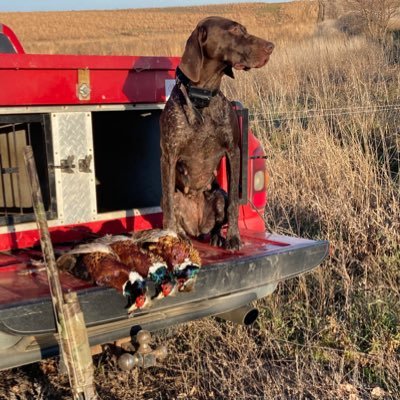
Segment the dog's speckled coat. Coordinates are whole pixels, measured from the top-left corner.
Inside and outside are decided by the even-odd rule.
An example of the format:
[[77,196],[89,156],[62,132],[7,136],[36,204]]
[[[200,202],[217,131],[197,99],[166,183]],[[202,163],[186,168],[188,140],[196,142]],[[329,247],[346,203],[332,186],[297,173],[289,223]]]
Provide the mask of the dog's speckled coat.
[[[180,233],[194,236],[211,233],[211,241],[215,244],[223,244],[230,249],[238,249],[241,244],[238,226],[238,192],[240,161],[239,143],[240,133],[237,117],[229,101],[219,90],[222,78],[225,74],[233,78],[232,68],[243,70],[261,67],[266,64],[274,47],[272,43],[248,34],[245,28],[236,22],[221,17],[210,17],[201,21],[188,39],[179,67],[190,81],[192,86],[217,91],[207,107],[197,109],[190,100],[186,88],[181,84],[175,86],[161,116],[161,168],[163,197],[162,206],[164,217],[163,223],[164,227]],[[226,156],[229,179],[227,206],[226,197],[215,181],[215,173],[222,156]],[[227,219],[228,229],[226,241],[221,240],[220,228]]]

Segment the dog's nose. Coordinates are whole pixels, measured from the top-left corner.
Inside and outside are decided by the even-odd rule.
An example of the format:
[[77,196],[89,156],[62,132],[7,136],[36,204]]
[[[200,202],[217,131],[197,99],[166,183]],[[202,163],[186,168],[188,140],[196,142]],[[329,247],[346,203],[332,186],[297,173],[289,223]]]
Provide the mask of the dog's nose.
[[269,54],[271,54],[275,46],[272,42],[266,42],[265,47],[265,51]]

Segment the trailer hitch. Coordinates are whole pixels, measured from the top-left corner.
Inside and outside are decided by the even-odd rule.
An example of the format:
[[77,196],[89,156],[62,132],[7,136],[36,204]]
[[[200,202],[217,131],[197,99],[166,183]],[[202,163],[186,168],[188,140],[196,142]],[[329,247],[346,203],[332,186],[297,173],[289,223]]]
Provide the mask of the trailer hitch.
[[163,345],[159,346],[153,350],[150,345],[151,340],[152,340],[150,332],[146,330],[142,330],[137,333],[136,339],[139,345],[137,351],[132,354],[128,352],[124,353],[118,358],[117,363],[121,370],[128,371],[136,367],[146,368],[158,365],[157,361],[161,361],[165,360],[168,354],[167,346]]

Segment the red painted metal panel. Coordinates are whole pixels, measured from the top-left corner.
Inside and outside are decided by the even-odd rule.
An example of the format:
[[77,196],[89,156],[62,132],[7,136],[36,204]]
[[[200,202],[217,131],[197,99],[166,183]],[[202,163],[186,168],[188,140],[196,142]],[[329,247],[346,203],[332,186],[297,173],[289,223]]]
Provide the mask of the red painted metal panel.
[[175,70],[180,60],[179,57],[134,56],[106,56],[84,55],[59,55],[37,54],[26,54],[22,55],[16,54],[4,54],[0,59],[0,70],[5,69],[44,69],[48,70],[61,69],[87,69],[136,70],[137,72],[145,70]]
[[[179,58],[155,57],[98,56],[35,55],[6,54],[0,57],[0,106],[51,105],[95,104],[158,103],[165,102],[165,79],[173,79],[175,75],[175,69],[179,62]],[[89,69],[91,91],[90,100],[79,100],[77,96],[78,69]]]
[[[115,234],[132,231],[148,229],[154,228],[162,226],[162,218],[161,213],[155,213],[142,216],[137,216],[79,224],[73,225],[61,226],[49,228],[53,243],[57,243],[82,240],[92,237],[96,237],[107,234]],[[21,249],[39,245],[39,232],[35,229],[25,231],[0,234],[0,251],[12,249]]]
[[[107,234],[117,234],[147,229],[158,228],[162,228],[162,213],[156,213],[140,216],[121,218],[71,225],[53,227],[49,228],[53,243],[74,242]],[[16,232],[12,232],[0,234],[0,251],[4,251],[12,249],[22,249],[40,245],[39,233],[36,229]],[[264,223],[259,213],[249,205],[240,206],[239,221],[239,227],[242,229],[249,229],[255,232],[264,232],[265,228]]]

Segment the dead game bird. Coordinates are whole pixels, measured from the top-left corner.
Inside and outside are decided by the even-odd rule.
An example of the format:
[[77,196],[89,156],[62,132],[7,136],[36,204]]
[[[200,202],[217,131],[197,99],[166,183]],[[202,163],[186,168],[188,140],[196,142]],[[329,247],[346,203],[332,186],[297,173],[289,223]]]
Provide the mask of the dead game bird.
[[132,233],[132,240],[139,246],[149,251],[153,254],[162,258],[166,263],[168,267],[168,271],[174,276],[177,282],[179,291],[183,292],[192,290],[194,286],[195,280],[201,266],[201,259],[198,252],[189,240],[180,238],[176,233],[170,230],[153,229],[151,230],[142,231]]
[[108,245],[118,257],[120,261],[138,273],[144,278],[150,279],[155,284],[155,297],[157,300],[175,293],[176,283],[174,277],[169,272],[166,264],[161,257],[146,250],[140,247],[129,237],[121,235],[107,235],[96,240],[96,242]]
[[111,247],[103,243],[95,242],[78,246],[58,258],[57,263],[58,267],[62,270],[66,270],[81,279],[91,281],[99,286],[105,286],[112,287],[123,294],[128,300],[128,315],[137,309],[141,309],[150,306],[151,302],[150,297],[147,292],[147,286],[144,277],[131,266],[127,265],[120,260],[118,256]]

